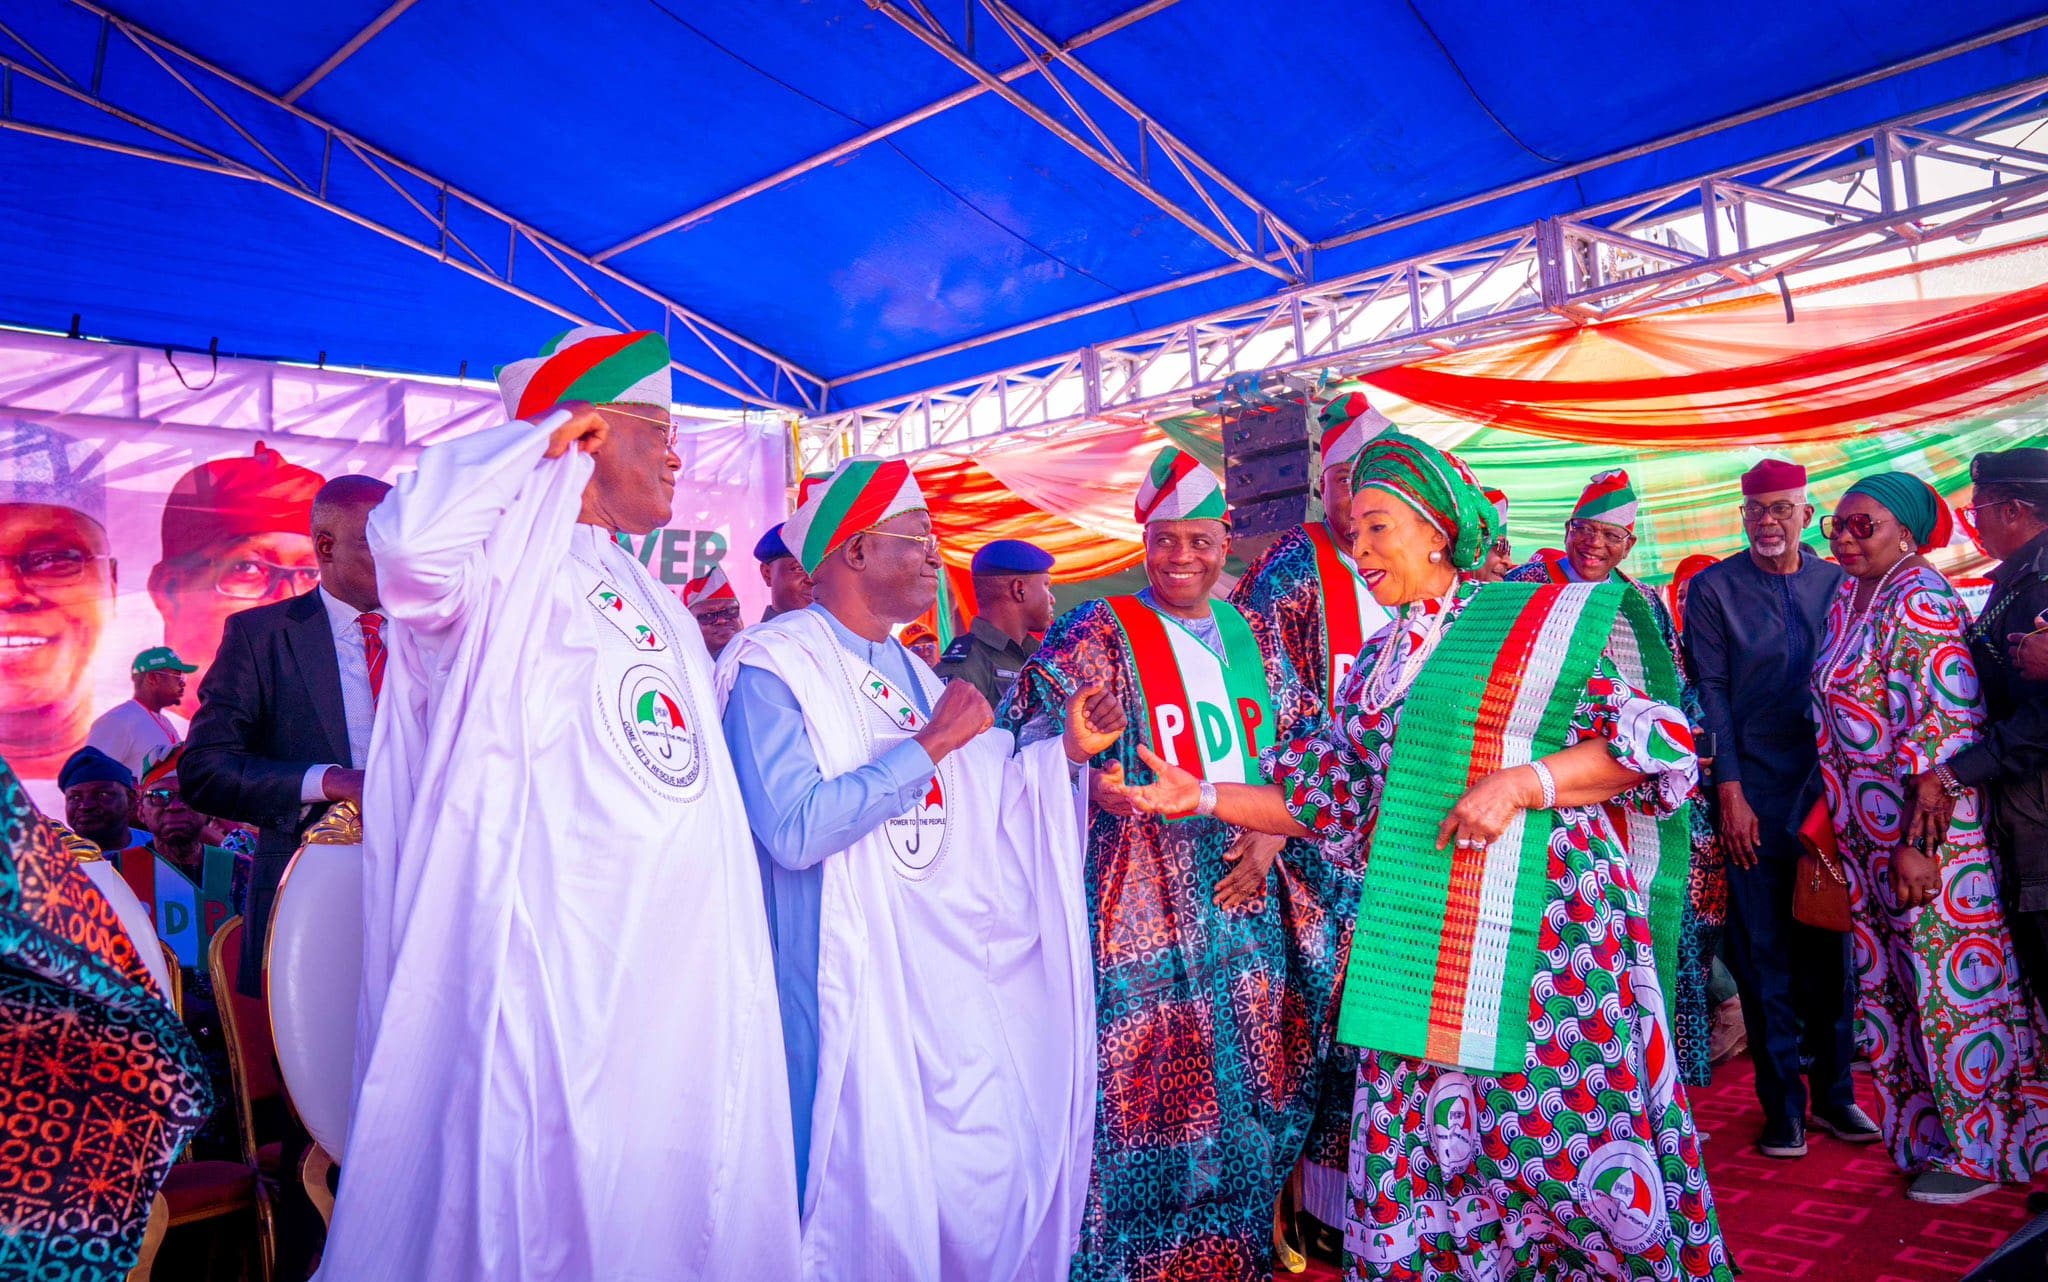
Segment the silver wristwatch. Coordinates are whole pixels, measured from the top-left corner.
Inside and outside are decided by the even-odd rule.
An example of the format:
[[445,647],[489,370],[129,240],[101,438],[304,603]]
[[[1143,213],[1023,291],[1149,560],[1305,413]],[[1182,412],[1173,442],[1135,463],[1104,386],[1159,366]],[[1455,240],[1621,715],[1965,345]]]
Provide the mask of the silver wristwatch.
[[1218,802],[1218,795],[1216,784],[1205,779],[1199,783],[1199,798],[1195,812],[1198,816],[1213,816]]

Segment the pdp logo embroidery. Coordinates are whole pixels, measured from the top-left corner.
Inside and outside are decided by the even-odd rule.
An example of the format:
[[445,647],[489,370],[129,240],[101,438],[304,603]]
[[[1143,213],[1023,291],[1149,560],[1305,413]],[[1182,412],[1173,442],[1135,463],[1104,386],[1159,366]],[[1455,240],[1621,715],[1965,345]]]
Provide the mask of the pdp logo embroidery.
[[1624,1254],[1638,1253],[1664,1238],[1670,1228],[1665,1209],[1663,1182],[1652,1155],[1641,1141],[1616,1140],[1601,1147],[1590,1156],[1580,1174],[1580,1201],[1588,1216],[1598,1224],[1614,1247]]
[[899,873],[909,879],[920,880],[930,875],[936,868],[945,851],[948,834],[947,811],[948,772],[942,764],[920,802],[908,812],[885,821],[883,832],[897,863]]
[[702,760],[700,729],[690,724],[687,702],[671,674],[659,668],[643,664],[630,667],[621,680],[618,697],[618,718],[627,745],[641,765],[660,782],[677,789],[689,789],[700,779]]
[[633,645],[635,649],[647,652],[660,652],[666,649],[665,642],[641,611],[612,584],[601,580],[585,597],[599,614]]

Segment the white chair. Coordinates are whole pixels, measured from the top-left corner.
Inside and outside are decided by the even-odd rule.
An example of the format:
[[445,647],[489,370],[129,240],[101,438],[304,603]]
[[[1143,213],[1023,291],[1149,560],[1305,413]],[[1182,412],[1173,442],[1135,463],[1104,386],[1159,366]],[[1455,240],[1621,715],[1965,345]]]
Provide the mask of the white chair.
[[355,806],[340,802],[310,832],[288,866],[278,890],[268,935],[265,964],[267,997],[277,1059],[291,1105],[318,1146],[299,1175],[323,1216],[331,1211],[332,1197],[326,1187],[326,1169],[345,1148],[353,1102],[352,1083],[363,950],[361,828]]

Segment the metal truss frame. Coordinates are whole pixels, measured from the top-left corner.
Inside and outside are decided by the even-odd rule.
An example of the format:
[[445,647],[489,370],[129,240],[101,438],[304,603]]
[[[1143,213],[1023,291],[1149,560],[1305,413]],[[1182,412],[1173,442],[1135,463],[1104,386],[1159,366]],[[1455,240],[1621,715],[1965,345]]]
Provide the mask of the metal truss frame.
[[[827,381],[617,270],[296,105],[296,99],[401,14],[411,0],[396,2],[284,97],[279,97],[86,0],[68,2],[99,20],[99,37],[89,65],[66,66],[63,55],[38,47],[0,19],[0,33],[27,52],[26,59],[0,52],[0,128],[259,183],[363,227],[572,323],[609,323],[628,328],[652,328],[639,304],[658,305],[678,371],[741,402],[758,407],[814,412],[826,405]],[[158,146],[119,141],[29,118],[15,87],[24,80],[152,137]],[[213,145],[118,104],[126,101],[161,103],[166,93],[187,112],[195,104],[240,141],[241,149]],[[118,38],[143,56],[142,76],[161,72],[162,81],[113,83],[127,59],[108,62],[109,45]],[[636,321],[628,321],[618,304],[636,307]],[[317,151],[317,166],[303,157]]]
[[808,471],[850,453],[916,454],[934,450],[972,451],[997,438],[1048,433],[1092,420],[1169,412],[1257,392],[1314,370],[1353,374],[1464,348],[1762,290],[1868,259],[1951,239],[1973,240],[1991,227],[2048,218],[2048,76],[1575,213],[1527,224],[1490,238],[1336,279],[1292,287],[1268,298],[972,380],[805,420],[799,434],[799,463]]

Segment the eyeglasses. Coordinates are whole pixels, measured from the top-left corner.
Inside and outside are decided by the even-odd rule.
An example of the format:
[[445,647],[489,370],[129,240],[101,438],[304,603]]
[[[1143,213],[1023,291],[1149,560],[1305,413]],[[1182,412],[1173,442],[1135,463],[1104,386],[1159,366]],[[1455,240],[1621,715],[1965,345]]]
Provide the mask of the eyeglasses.
[[649,415],[635,412],[614,404],[608,404],[602,407],[605,411],[644,422],[663,432],[665,445],[672,449],[677,439],[679,428],[673,418],[666,416],[659,418]]
[[1795,515],[1801,505],[1788,501],[1778,501],[1767,505],[1748,501],[1740,506],[1743,521],[1754,524],[1768,517],[1781,522],[1788,521]]
[[934,534],[906,534],[876,529],[871,529],[861,532],[865,534],[900,539],[917,544],[922,552],[928,555],[935,553],[939,546],[939,538]]
[[1508,536],[1501,536],[1495,540],[1491,546],[1492,552],[1505,557],[1511,555],[1510,542]]
[[1855,514],[1844,517],[1831,516],[1821,519],[1821,531],[1824,538],[1833,539],[1839,532],[1856,539],[1866,540],[1875,536],[1880,526],[1877,519],[1867,514]]
[[1587,540],[1598,539],[1611,548],[1625,549],[1632,543],[1634,536],[1624,530],[1583,519],[1573,519],[1566,524],[1567,536]]
[[230,598],[252,600],[276,594],[285,586],[291,590],[284,595],[301,595],[320,585],[320,574],[317,566],[289,566],[257,558],[242,558],[225,563],[218,571],[214,585],[217,592]]
[[0,564],[11,564],[19,575],[28,585],[36,587],[59,587],[80,582],[95,562],[112,560],[110,556],[97,555],[75,548],[32,549],[18,554],[0,555]]
[[182,794],[180,790],[163,788],[148,789],[142,793],[143,799],[164,805],[182,801]]

